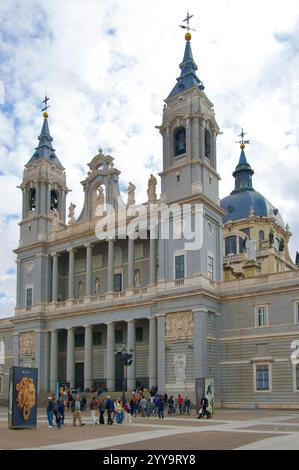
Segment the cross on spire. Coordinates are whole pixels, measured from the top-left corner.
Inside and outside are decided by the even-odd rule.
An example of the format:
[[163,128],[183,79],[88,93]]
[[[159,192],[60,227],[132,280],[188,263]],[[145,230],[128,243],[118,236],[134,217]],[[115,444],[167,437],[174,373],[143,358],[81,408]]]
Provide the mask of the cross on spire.
[[248,134],[244,132],[243,127],[240,134],[240,135],[237,136],[242,138],[240,139],[242,140],[238,141],[235,142],[240,144],[240,148],[243,149],[244,149],[246,144],[250,144],[250,141],[248,140],[244,140],[245,135],[246,135]]
[[43,101],[41,102],[44,103],[44,106],[42,110],[41,110],[42,112],[46,112],[49,107],[51,107],[46,103],[48,102],[50,98],[46,97],[48,96],[46,94],[45,97]]
[[182,21],[187,23],[186,27],[185,25],[179,25],[179,27],[180,27],[187,30],[189,32],[190,30],[195,31],[195,29],[191,28],[189,25],[190,19],[195,15],[189,15],[188,9],[187,11],[187,15],[185,19]]

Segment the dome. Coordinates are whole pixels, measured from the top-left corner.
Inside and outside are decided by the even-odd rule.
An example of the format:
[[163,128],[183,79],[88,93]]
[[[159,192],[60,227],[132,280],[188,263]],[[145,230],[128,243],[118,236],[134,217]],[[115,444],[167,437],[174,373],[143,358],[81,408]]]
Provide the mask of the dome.
[[275,218],[277,223],[284,229],[285,229],[283,218],[275,207],[263,196],[258,192],[253,189],[251,190],[244,190],[237,192],[233,192],[228,196],[222,199],[220,203],[222,209],[223,209],[227,212],[223,217],[223,223],[226,223],[230,220],[234,221],[246,218],[248,218],[252,211],[252,208],[255,216],[262,216],[269,217],[271,216]]
[[277,208],[276,208],[263,196],[252,187],[252,176],[254,173],[246,159],[244,148],[242,148],[239,162],[233,174],[235,181],[235,188],[230,195],[222,199],[220,203],[222,209],[226,210],[226,213],[223,217],[223,223],[226,223],[230,220],[234,221],[247,218],[251,215],[269,217],[274,217],[278,225],[285,229],[284,221]]

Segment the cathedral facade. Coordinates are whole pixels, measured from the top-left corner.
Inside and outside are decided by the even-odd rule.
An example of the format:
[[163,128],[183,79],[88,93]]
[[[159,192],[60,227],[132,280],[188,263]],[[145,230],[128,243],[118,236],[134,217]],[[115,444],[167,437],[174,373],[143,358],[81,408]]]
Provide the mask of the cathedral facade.
[[[240,160],[234,173],[235,188],[227,198],[219,200],[216,143],[220,130],[216,121],[213,105],[205,93],[203,84],[197,75],[191,48],[191,35],[187,33],[181,73],[164,104],[162,123],[158,127],[163,141],[163,155],[160,197],[156,193],[157,179],[152,174],[148,180],[147,201],[136,207],[134,183],[129,184],[127,202],[121,199],[119,187],[120,171],[116,168],[114,159],[100,149],[88,164],[88,172],[83,182],[84,202],[81,214],[75,216],[75,204],[66,205],[68,191],[65,170],[53,148],[48,115],[46,111],[38,145],[25,167],[20,189],[22,193],[22,215],[19,246],[15,251],[17,259],[17,289],[15,317],[0,320],[0,400],[7,400],[9,368],[13,365],[38,368],[40,393],[54,392],[57,383],[67,383],[83,390],[99,387],[113,391],[132,390],[138,385],[145,387],[158,386],[159,391],[195,397],[198,379],[213,379],[214,397],[218,405],[234,407],[299,407],[299,366],[296,360],[299,343],[299,268],[289,259],[288,244],[291,234],[278,210],[252,187],[253,170],[247,161],[242,135]],[[184,223],[199,241],[192,246]],[[133,358],[129,366],[123,362],[123,352]]]

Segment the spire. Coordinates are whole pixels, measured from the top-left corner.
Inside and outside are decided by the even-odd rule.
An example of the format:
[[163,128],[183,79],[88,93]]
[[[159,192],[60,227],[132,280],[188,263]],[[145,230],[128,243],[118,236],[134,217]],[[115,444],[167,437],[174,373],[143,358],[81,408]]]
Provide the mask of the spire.
[[250,164],[247,161],[244,149],[247,143],[248,144],[251,142],[249,140],[245,141],[243,137],[247,134],[243,132],[243,127],[241,133],[239,136],[242,139],[236,143],[240,143],[241,152],[239,162],[233,174],[235,181],[235,188],[231,194],[245,190],[253,190],[252,183],[252,176],[254,172],[251,168]]
[[187,11],[187,17],[182,21],[187,22],[187,26],[184,25],[180,25],[181,28],[187,29],[187,33],[185,34],[185,38],[186,42],[183,60],[179,66],[181,70],[181,74],[177,79],[177,83],[169,95],[167,99],[168,99],[195,86],[199,88],[200,90],[204,90],[204,85],[197,76],[196,72],[198,68],[194,61],[191,46],[191,35],[189,31],[192,30],[194,31],[189,25],[190,18],[195,15],[190,15]]
[[44,119],[42,127],[41,132],[38,138],[39,142],[38,146],[35,149],[35,151],[30,159],[26,165],[29,165],[38,160],[42,158],[45,158],[49,160],[57,166],[63,168],[58,158],[55,153],[55,149],[53,148],[52,143],[53,139],[50,134],[48,122],[48,114],[46,110],[48,109],[47,101],[50,99],[46,96],[43,102],[45,106],[42,110]]

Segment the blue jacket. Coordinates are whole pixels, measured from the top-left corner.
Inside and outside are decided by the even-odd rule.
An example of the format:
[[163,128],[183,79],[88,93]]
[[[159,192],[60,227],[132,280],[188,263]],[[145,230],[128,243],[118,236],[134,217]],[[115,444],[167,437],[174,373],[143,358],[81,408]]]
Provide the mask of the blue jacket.
[[107,398],[106,405],[106,409],[109,411],[113,411],[114,409],[114,403],[112,399],[110,397],[108,400]]

